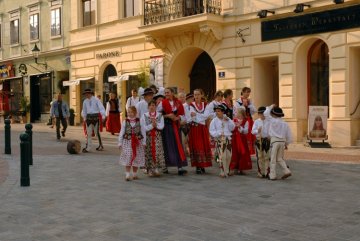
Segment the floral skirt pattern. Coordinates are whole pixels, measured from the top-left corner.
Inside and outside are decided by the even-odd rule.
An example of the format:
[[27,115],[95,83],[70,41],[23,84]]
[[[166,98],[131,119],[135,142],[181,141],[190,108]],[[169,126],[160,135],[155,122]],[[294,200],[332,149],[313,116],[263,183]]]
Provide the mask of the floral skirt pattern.
[[132,163],[131,164],[131,160],[133,155],[131,144],[131,140],[124,139],[122,145],[122,151],[120,155],[120,158],[119,163],[122,165],[127,166],[131,166],[140,167],[144,166],[145,162],[145,158],[144,147],[140,144],[137,146],[136,151],[136,156]]
[[161,131],[156,131],[155,134],[154,138],[155,150],[155,161],[152,154],[152,150],[153,140],[152,141],[151,131],[150,131],[148,132],[147,133],[146,141],[145,156],[145,167],[148,169],[152,169],[165,167],[165,160],[163,144],[162,135]]

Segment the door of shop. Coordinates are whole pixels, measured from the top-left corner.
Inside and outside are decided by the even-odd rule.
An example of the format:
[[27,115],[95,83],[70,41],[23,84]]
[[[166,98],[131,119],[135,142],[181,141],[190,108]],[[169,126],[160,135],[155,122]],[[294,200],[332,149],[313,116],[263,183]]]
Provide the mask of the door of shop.
[[192,68],[190,75],[189,74],[190,80],[190,90],[192,93],[194,89],[198,89],[199,88],[203,90],[208,101],[210,101],[213,97],[216,91],[216,71],[215,66],[210,56],[205,52],[204,52],[199,55]]
[[30,122],[34,122],[40,119],[41,115],[40,98],[39,99],[40,93],[40,78],[37,76],[30,76],[30,102],[31,106],[30,117]]

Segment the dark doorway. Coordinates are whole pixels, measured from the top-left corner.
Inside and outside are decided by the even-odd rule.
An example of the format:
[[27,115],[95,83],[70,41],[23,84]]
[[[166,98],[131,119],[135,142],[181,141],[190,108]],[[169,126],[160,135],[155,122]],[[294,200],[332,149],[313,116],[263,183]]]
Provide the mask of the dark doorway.
[[324,41],[318,39],[312,46],[309,51],[308,60],[308,106],[329,106],[329,51],[328,47]]
[[116,97],[117,95],[117,90],[116,86],[113,82],[109,82],[108,79],[111,76],[117,76],[117,72],[114,66],[110,64],[105,68],[103,76],[103,93],[102,100],[104,105],[104,107],[109,98],[109,93],[112,92],[116,93]]
[[30,103],[31,107],[30,114],[30,121],[33,122],[41,120],[41,114],[44,113],[49,113],[50,111],[50,104],[52,100],[52,76],[51,72],[46,74],[36,75],[30,76]]
[[193,67],[189,76],[190,78],[190,91],[193,92],[193,90],[199,88],[203,90],[208,101],[212,100],[214,95],[216,91],[216,71],[215,66],[210,56],[205,52],[201,53],[193,65]]

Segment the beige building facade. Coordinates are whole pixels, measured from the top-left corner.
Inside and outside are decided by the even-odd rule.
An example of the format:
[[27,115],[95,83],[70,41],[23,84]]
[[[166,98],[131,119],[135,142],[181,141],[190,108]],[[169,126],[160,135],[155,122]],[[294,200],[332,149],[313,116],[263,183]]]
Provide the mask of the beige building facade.
[[[290,124],[295,141],[302,142],[308,133],[308,116],[309,106],[328,106],[327,134],[331,144],[339,146],[353,146],[360,137],[360,111],[358,107],[360,99],[360,35],[359,26],[352,25],[360,20],[353,14],[359,4],[357,0],[336,4],[331,0],[309,1],[286,1],[280,0],[269,3],[262,1],[237,1],[233,0],[213,1],[168,1],[165,5],[162,0],[146,1],[114,0],[88,1],[91,5],[84,5],[84,1],[71,0],[71,40],[70,45],[71,57],[70,90],[70,103],[77,113],[81,112],[82,92],[84,88],[91,87],[105,102],[108,91],[116,91],[124,103],[131,87],[135,86],[137,75],[149,66],[151,83],[166,86],[176,87],[178,91],[188,92],[201,86],[211,96],[216,90],[233,89],[237,99],[243,87],[248,86],[252,88],[251,97],[257,107],[274,103],[283,108],[286,121]],[[259,10],[270,10],[276,13],[267,12],[267,17],[259,18]],[[307,4],[299,7],[301,11],[293,12],[299,3]],[[308,19],[313,29],[309,30],[305,23]],[[328,18],[329,13],[338,17]]]
[[[49,120],[50,103],[53,99],[56,93],[62,92],[68,95],[67,91],[62,86],[62,81],[69,80],[70,59],[70,55],[68,51],[70,23],[69,19],[70,9],[70,2],[66,0],[25,0],[21,1],[3,0],[0,3],[0,93],[0,112],[5,115],[11,114],[16,119],[22,109],[20,100],[24,97],[31,103],[30,116],[31,122],[44,122]],[[39,53],[37,60],[35,61],[32,51],[36,45],[38,47]]]

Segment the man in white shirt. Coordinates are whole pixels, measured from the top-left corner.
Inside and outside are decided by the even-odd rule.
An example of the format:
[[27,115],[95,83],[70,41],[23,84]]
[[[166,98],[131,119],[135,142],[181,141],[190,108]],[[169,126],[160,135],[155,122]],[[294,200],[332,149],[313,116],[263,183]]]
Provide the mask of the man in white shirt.
[[137,117],[141,119],[144,116],[142,115],[148,112],[148,104],[153,98],[154,93],[152,89],[150,88],[146,88],[144,91],[143,95],[144,99],[137,103],[137,105],[135,106],[137,110]]
[[126,112],[130,106],[136,106],[139,101],[140,101],[140,97],[138,95],[138,91],[136,89],[132,89],[131,91],[131,95],[133,95],[127,99],[126,106]]
[[97,98],[93,96],[94,92],[90,89],[85,89],[84,93],[82,94],[86,97],[83,103],[83,108],[81,114],[83,119],[86,124],[86,130],[87,136],[86,147],[81,151],[85,152],[89,152],[91,150],[92,140],[92,134],[94,131],[98,138],[99,144],[99,146],[95,149],[99,151],[104,149],[102,143],[99,129],[99,125],[102,124],[99,120],[100,114],[104,120],[106,114],[105,109],[103,105],[98,98]]
[[267,132],[270,138],[271,144],[271,150],[270,169],[269,180],[277,180],[276,173],[276,164],[278,163],[281,167],[284,173],[281,179],[285,179],[291,176],[291,172],[287,166],[287,165],[283,158],[284,150],[287,149],[288,144],[292,142],[292,138],[291,131],[289,125],[280,117],[284,116],[282,109],[273,105],[265,109],[264,116],[269,120],[265,125],[266,132]]
[[214,109],[216,116],[211,122],[209,131],[211,136],[215,139],[216,144],[215,159],[219,164],[221,169],[220,172],[220,177],[227,177],[229,174],[229,168],[231,160],[232,152],[232,148],[231,141],[232,131],[234,130],[235,126],[234,122],[224,114],[226,110],[226,107],[223,103],[214,107]]

